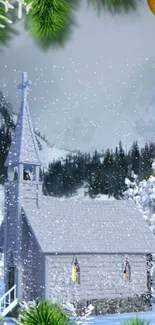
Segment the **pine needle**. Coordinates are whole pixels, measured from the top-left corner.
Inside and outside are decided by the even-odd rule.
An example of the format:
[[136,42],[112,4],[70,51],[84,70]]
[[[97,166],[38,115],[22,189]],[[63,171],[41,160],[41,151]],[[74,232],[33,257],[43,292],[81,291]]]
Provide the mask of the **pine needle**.
[[67,0],[32,0],[28,0],[26,4],[32,3],[31,7],[27,15],[27,24],[29,32],[34,35],[36,39],[41,40],[44,38],[47,40],[49,39],[49,40],[59,35],[62,31],[65,26],[66,22],[68,19],[69,15],[71,15],[71,12],[69,4]]

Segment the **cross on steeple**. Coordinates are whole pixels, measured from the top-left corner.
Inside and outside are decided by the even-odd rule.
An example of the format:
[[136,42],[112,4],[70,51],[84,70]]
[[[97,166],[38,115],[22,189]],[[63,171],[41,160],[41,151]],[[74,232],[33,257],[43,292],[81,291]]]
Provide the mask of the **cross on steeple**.
[[18,84],[18,88],[17,86],[18,90],[20,89],[22,92],[22,101],[27,101],[27,94],[28,94],[27,92],[28,88],[31,84],[31,82],[32,81],[28,80],[28,76],[27,72],[22,72],[22,82],[19,86]]

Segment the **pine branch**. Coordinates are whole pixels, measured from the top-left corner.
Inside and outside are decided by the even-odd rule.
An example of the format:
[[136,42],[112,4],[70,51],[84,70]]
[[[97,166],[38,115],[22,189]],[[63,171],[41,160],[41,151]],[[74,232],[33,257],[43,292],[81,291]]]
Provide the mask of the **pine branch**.
[[17,35],[18,33],[14,28],[12,23],[16,22],[15,21],[14,12],[14,10],[9,10],[9,13],[8,10],[9,8],[13,9],[11,5],[10,6],[7,10],[4,5],[4,1],[0,0],[0,44],[7,45],[8,41],[12,38],[13,35]]
[[5,28],[6,23],[9,22],[6,16],[5,8],[2,2],[0,0],[0,29],[1,27],[0,31],[1,33],[1,29]]
[[[80,4],[80,0],[16,0],[15,3],[16,4],[15,9],[13,10],[9,10],[9,16],[5,11],[6,5],[10,9],[11,7],[8,1],[0,0],[0,43],[6,44],[11,37],[10,33],[15,33],[15,30],[11,27],[10,23],[16,21],[11,19],[10,11],[16,12],[16,9],[18,10],[18,19],[22,18],[22,13],[24,13],[25,19],[25,26],[38,44],[45,49],[52,45],[56,46],[57,44],[62,46],[69,39],[72,32],[72,28],[75,24],[75,18],[73,14],[74,10],[78,8],[77,3]],[[139,0],[87,0],[87,2],[92,4],[98,11],[100,14],[102,10],[110,12],[113,14],[119,12],[129,12],[137,9],[137,5]],[[82,3],[85,0],[81,0]]]
[[87,0],[87,2],[92,4],[98,11],[98,13],[100,13],[102,9],[103,9],[112,13],[118,13],[125,12],[127,13],[131,11],[135,11],[137,9],[138,1],[136,0]]
[[51,40],[51,39],[59,36],[62,31],[65,27],[67,20],[71,14],[71,10],[69,4],[67,0],[40,0],[42,1],[36,0],[28,0],[25,2],[29,5],[31,1],[31,7],[28,13],[26,18],[27,22],[27,25],[30,32],[36,39],[41,40],[45,39],[47,40]]

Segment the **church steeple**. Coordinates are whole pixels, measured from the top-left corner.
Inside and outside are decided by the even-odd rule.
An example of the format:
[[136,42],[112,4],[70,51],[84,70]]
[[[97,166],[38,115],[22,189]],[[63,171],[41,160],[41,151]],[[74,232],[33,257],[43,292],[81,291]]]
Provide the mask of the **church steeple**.
[[[22,300],[22,292],[24,275],[23,274],[22,253],[21,249],[22,245],[23,222],[22,215],[24,205],[27,201],[35,203],[38,208],[40,207],[42,192],[42,184],[39,180],[39,169],[41,165],[37,143],[30,116],[27,100],[27,95],[28,87],[30,84],[27,77],[27,72],[22,72],[22,82],[18,87],[22,93],[22,100],[14,135],[5,165],[8,167],[8,178],[5,184],[5,216],[4,220],[5,234],[4,239],[5,271],[5,277],[6,291],[10,289],[10,281],[17,285],[17,297]],[[11,251],[13,253],[12,258],[8,257]],[[11,277],[10,273],[13,268],[13,274]]]
[[[23,169],[32,167],[36,169],[35,177],[37,181],[38,179],[39,167],[41,166],[41,162],[39,156],[39,151],[35,135],[34,133],[28,105],[27,100],[27,94],[28,88],[31,83],[28,79],[27,73],[23,71],[22,76],[22,83],[18,87],[22,92],[22,100],[17,122],[14,135],[12,142],[5,164],[8,168],[8,171],[16,167],[19,169],[20,177],[17,178],[20,180],[24,177],[22,176],[23,172]],[[19,166],[22,167],[23,168],[19,168]]]

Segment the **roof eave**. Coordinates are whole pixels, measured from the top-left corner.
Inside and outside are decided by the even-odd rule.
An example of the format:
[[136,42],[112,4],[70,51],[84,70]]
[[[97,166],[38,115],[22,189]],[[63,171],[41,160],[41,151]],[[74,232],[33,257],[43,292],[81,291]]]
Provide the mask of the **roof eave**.
[[27,161],[27,163],[25,160],[25,162],[21,160],[20,162],[19,160],[19,164],[27,165],[38,166],[42,166],[42,163],[39,161],[35,162],[31,161]]
[[25,162],[21,160],[11,161],[10,165],[8,160],[9,159],[7,159],[4,165],[6,167],[12,166],[13,167],[17,166],[18,164],[29,165],[33,166],[37,166],[41,167],[42,165],[43,164],[39,161],[37,162],[33,162],[27,161],[29,162]]
[[73,254],[78,255],[150,255],[155,254],[155,250],[154,252],[150,251],[144,252],[145,251],[137,252],[107,252],[101,251],[103,252],[93,251],[79,251],[75,252],[73,251],[63,252],[59,251],[61,252],[52,251],[54,252],[46,251],[45,251],[42,249],[43,254],[46,255],[75,255]]

